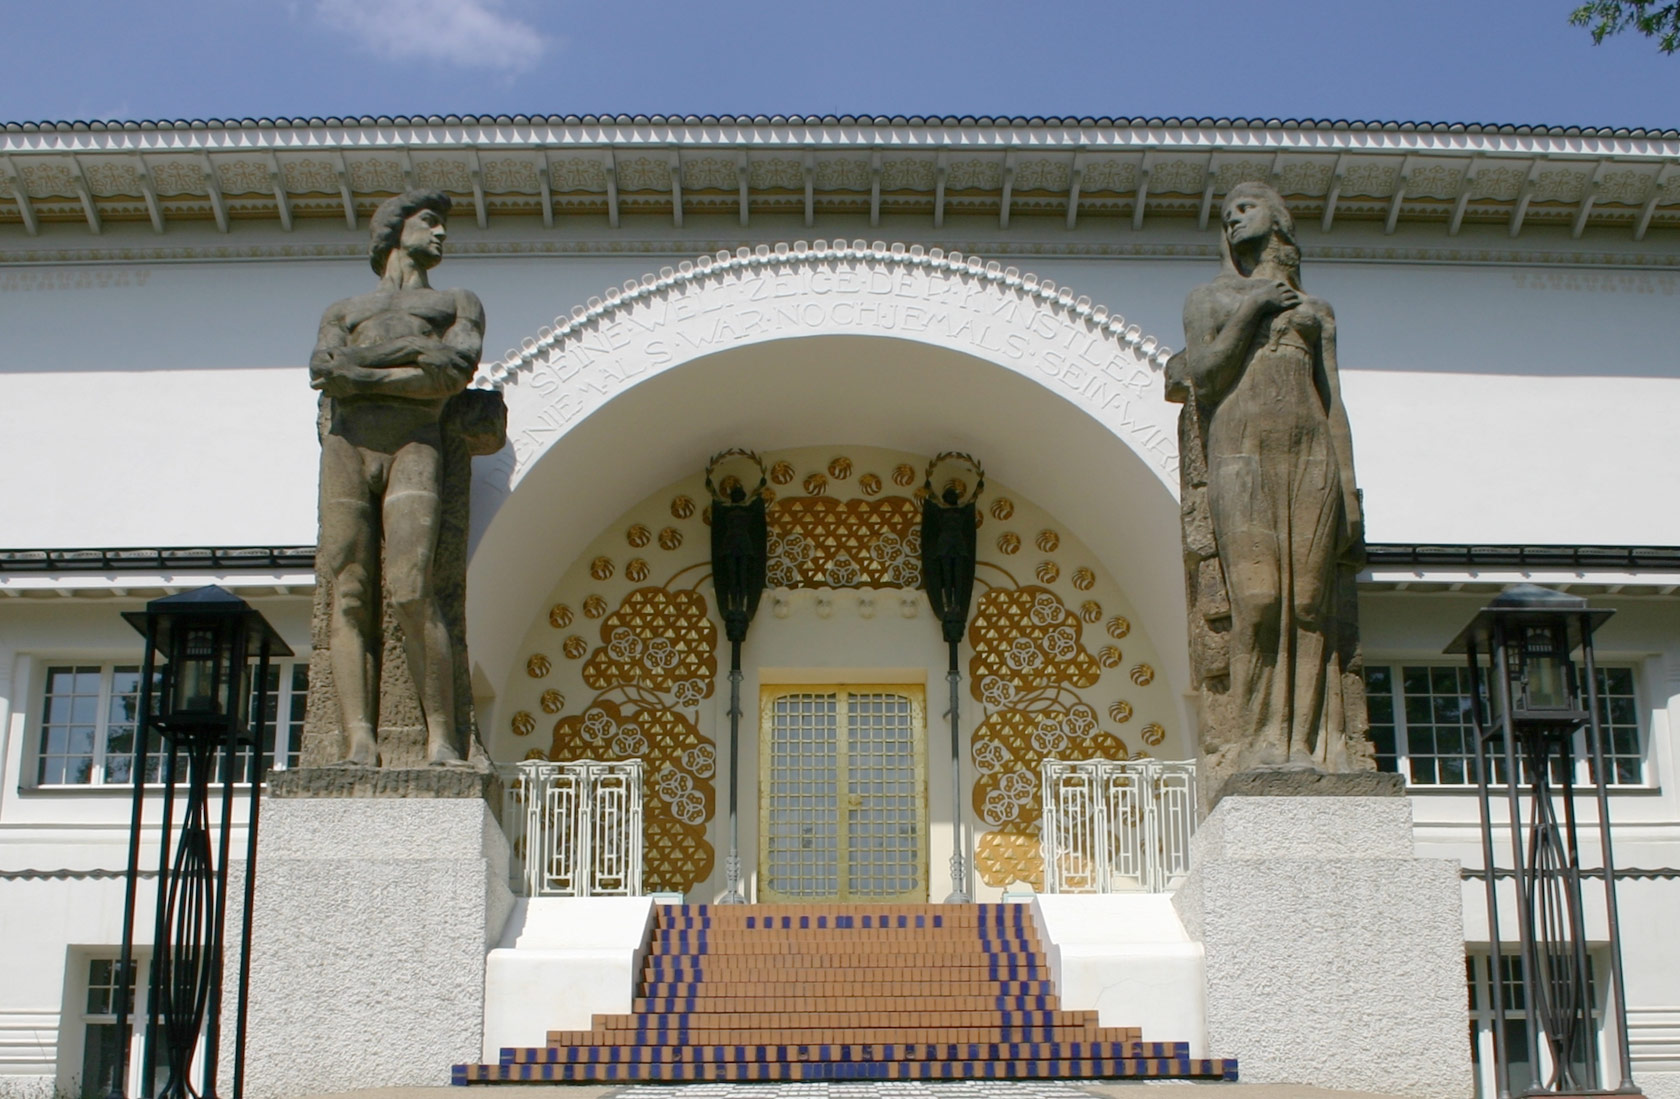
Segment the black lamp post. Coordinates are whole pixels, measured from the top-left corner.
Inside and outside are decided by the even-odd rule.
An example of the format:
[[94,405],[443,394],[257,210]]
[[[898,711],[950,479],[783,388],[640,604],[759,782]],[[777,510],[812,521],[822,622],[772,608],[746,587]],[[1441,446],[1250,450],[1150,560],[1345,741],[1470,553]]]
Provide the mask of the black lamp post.
[[[160,1098],[215,1097],[222,1001],[228,856],[236,782],[250,782],[243,931],[241,941],[233,1083],[234,1099],[241,1094],[250,925],[262,762],[260,731],[270,659],[292,652],[266,620],[243,600],[214,585],[153,600],[144,610],[122,616],[146,637],[137,739],[118,1000],[117,1034],[126,1035],[132,1010],[133,935],[148,757],[154,736],[159,739],[163,788],[159,825],[158,889],[141,1095],[150,1095],[156,1056],[151,1036],[161,1037],[167,1075]],[[113,1099],[121,1099],[126,1089],[128,1042],[121,1041]],[[213,820],[210,793],[215,782],[220,796],[220,820]],[[195,1089],[191,1077],[195,1053],[200,1053],[201,1085]],[[248,752],[248,775],[237,767],[239,752]]]
[[953,847],[950,866],[953,888],[947,902],[964,903],[970,900],[962,826],[962,806],[959,647],[965,633],[977,562],[977,501],[984,487],[984,470],[970,455],[944,451],[929,462],[922,490],[921,556],[924,587],[948,648],[949,725],[951,746]]
[[[1506,1045],[1492,811],[1492,800],[1502,796],[1507,804],[1523,992],[1529,1015],[1526,1056],[1536,1075],[1527,1095],[1638,1094],[1631,1077],[1603,742],[1592,634],[1614,611],[1588,608],[1583,598],[1527,584],[1508,586],[1466,626],[1446,651],[1467,656],[1476,729],[1477,779],[1492,959],[1497,1087],[1501,1099],[1511,1095],[1511,1051]],[[1620,1086],[1607,1089],[1594,1037],[1576,800],[1582,793],[1596,800],[1612,988],[1610,1003],[1619,1046]],[[1577,734],[1583,734],[1590,777],[1585,790],[1576,783]],[[1550,1073],[1540,1081],[1542,1041],[1551,1063]]]
[[[753,451],[733,449],[714,455],[708,464],[705,483],[712,498],[711,517],[713,581],[719,610],[731,648],[730,687],[729,806],[730,849],[725,861],[726,891],[720,904],[743,904],[738,828],[738,779],[741,670],[741,647],[761,599],[767,574],[767,480],[762,462]],[[757,467],[758,483],[749,493],[738,475],[717,476],[721,467],[730,459],[742,459]]]

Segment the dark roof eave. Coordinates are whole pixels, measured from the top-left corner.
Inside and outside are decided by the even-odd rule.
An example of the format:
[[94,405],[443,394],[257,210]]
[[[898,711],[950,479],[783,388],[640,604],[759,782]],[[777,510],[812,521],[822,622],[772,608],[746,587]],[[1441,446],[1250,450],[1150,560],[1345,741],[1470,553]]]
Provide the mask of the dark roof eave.
[[[1371,543],[1367,548],[1368,564],[1373,567],[1426,566],[1564,568],[1588,571],[1680,570],[1680,546]],[[305,571],[314,569],[315,546],[238,546],[234,547],[169,547],[33,549],[0,550],[0,572],[50,572],[131,571],[147,568],[216,571]]]
[[370,116],[261,119],[121,120],[51,120],[4,122],[7,132],[76,132],[286,129],[318,127],[515,126],[523,125],[798,126],[1119,128],[1172,126],[1247,129],[1282,129],[1521,135],[1650,139],[1680,139],[1680,130],[1638,127],[1383,120],[1053,116],[1041,117],[878,115],[672,115],[616,114],[518,115],[486,115]]

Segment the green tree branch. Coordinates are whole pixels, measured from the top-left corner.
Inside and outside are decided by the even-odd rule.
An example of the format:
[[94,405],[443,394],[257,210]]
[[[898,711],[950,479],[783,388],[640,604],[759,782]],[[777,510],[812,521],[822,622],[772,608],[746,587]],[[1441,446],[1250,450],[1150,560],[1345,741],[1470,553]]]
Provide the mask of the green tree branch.
[[1606,37],[1632,29],[1645,36],[1659,38],[1658,47],[1665,54],[1673,54],[1680,49],[1680,2],[1659,3],[1654,0],[1592,0],[1577,7],[1569,18],[1573,26],[1590,27],[1594,45],[1601,44]]

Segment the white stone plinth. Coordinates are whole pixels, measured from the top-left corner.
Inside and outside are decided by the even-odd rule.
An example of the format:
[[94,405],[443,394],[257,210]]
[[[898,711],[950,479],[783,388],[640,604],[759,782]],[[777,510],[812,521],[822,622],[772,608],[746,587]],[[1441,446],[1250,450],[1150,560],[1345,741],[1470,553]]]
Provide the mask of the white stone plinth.
[[1143,1041],[1188,1042],[1191,1058],[1207,1058],[1203,948],[1188,935],[1167,894],[1041,894],[1032,900],[1034,918],[1042,937],[1061,1007],[1071,1010],[1096,1010],[1102,1027],[1140,1026]]
[[610,897],[588,898],[542,897],[516,900],[498,947],[491,951],[486,962],[482,1058],[495,1063],[502,1048],[543,1046],[549,1029],[582,1030],[591,1028],[594,1014],[630,1013],[638,974],[646,956],[655,905],[651,897]]
[[275,1099],[372,1087],[449,1084],[452,1064],[477,1061],[482,1027],[485,956],[499,938],[513,901],[508,886],[508,844],[482,798],[298,798],[270,800],[264,805],[257,860],[245,1091],[249,1099]]
[[1426,1099],[1464,1099],[1471,1091],[1459,868],[1455,860],[1418,858],[1414,855],[1409,802],[1404,797],[1224,797],[1192,840],[1192,871],[1174,901],[1187,930],[1204,948],[1207,983],[1207,1036],[1211,1055],[1238,1058],[1240,1079],[1256,1083],[1285,1083],[1420,1096]]

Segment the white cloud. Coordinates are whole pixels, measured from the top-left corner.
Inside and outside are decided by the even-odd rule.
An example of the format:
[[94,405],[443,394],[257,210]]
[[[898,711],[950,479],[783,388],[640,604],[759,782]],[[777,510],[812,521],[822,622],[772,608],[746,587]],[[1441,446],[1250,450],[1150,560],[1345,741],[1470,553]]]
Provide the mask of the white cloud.
[[328,26],[351,37],[358,46],[386,60],[440,62],[463,67],[519,72],[528,69],[540,59],[551,43],[534,26],[506,12],[504,0],[316,0],[316,13]]

